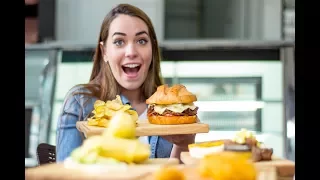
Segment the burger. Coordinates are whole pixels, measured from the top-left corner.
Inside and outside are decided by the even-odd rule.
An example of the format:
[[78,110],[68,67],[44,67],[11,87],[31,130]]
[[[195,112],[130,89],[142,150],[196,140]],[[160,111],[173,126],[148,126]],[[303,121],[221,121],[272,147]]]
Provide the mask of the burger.
[[154,124],[168,125],[185,124],[189,124],[197,122],[197,115],[198,107],[194,105],[194,102],[197,101],[197,97],[193,94],[187,90],[185,86],[178,84],[170,87],[166,84],[158,87],[156,92],[148,99],[145,101],[148,105],[148,110],[147,115],[149,123]]

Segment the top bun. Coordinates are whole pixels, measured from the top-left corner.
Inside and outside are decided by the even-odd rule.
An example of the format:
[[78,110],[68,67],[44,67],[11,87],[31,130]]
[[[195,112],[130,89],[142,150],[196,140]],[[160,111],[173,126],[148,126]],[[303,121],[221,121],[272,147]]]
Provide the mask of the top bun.
[[169,105],[172,104],[187,104],[192,103],[195,101],[197,101],[197,97],[193,94],[187,90],[185,86],[178,84],[171,87],[170,87],[166,84],[158,87],[156,92],[148,99],[146,101],[147,104]]

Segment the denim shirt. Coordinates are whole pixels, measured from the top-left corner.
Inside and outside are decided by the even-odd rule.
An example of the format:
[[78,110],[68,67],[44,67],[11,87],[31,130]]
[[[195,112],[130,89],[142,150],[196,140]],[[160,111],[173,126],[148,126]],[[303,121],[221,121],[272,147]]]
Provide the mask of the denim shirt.
[[[84,135],[76,129],[76,122],[80,120],[81,121],[83,120],[92,112],[94,103],[98,99],[84,94],[79,94],[73,95],[73,93],[80,92],[89,92],[87,89],[81,86],[76,86],[70,90],[67,94],[62,107],[60,114],[58,118],[57,128],[56,151],[56,161],[59,162],[64,161],[70,155],[73,150],[81,145],[84,139]],[[151,149],[151,153],[150,158],[169,158],[172,150],[173,144],[159,136],[149,136],[148,138]],[[121,99],[124,104],[130,104],[127,98],[121,95]]]

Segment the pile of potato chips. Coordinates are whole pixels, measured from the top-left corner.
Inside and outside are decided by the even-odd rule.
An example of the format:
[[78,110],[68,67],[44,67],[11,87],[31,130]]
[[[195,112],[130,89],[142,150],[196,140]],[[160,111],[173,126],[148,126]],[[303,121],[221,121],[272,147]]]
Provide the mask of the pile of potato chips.
[[94,104],[94,109],[92,112],[94,115],[86,120],[88,120],[88,125],[92,126],[107,127],[108,127],[109,123],[112,118],[118,111],[122,111],[127,113],[131,116],[132,120],[138,121],[138,115],[136,111],[131,109],[132,107],[126,103],[124,106],[119,95],[117,95],[115,100],[104,102],[105,101],[97,100]]

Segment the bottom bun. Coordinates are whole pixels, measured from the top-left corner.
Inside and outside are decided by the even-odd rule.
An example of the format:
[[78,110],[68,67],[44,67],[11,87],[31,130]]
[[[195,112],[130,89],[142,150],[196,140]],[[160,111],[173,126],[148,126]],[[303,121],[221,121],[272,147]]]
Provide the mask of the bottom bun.
[[150,124],[168,125],[186,124],[190,124],[198,122],[197,121],[197,116],[148,116],[148,120]]

